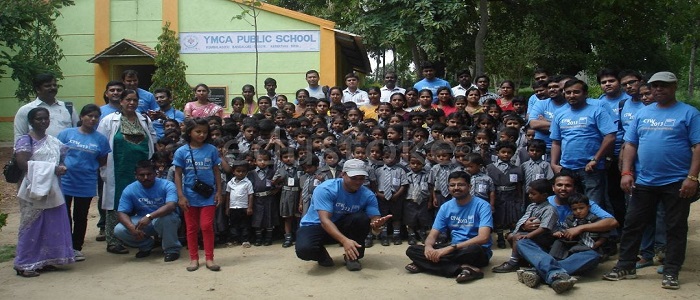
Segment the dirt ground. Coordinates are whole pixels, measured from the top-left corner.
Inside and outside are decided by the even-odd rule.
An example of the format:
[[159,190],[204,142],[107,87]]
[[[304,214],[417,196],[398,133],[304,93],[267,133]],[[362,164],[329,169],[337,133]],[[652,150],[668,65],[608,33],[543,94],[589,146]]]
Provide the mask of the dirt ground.
[[[149,258],[134,259],[135,248],[127,255],[116,255],[105,252],[106,243],[93,240],[96,234],[97,211],[94,200],[89,219],[89,227],[83,252],[88,257],[86,261],[62,267],[60,271],[47,273],[35,278],[23,278],[15,275],[11,261],[0,263],[0,299],[92,299],[134,299],[138,298],[199,299],[245,298],[256,299],[288,298],[345,299],[397,299],[464,298],[511,298],[526,299],[553,298],[557,295],[547,286],[531,289],[517,282],[515,274],[494,274],[489,269],[505,260],[510,256],[510,249],[496,249],[484,279],[465,284],[457,284],[451,279],[425,274],[409,274],[403,267],[409,262],[404,253],[407,245],[384,247],[377,245],[367,250],[362,271],[348,272],[342,264],[342,247],[329,246],[329,251],[337,265],[331,269],[297,259],[292,248],[282,248],[280,240],[268,247],[254,247],[247,249],[239,247],[215,249],[215,259],[222,267],[221,272],[212,272],[204,268],[194,272],[187,272],[187,250],[183,248],[180,261],[163,263],[162,252],[157,248]],[[602,274],[614,265],[614,260],[606,261],[593,272],[580,278],[574,289],[563,295],[576,298],[605,299],[609,297],[631,299],[700,299],[700,213],[696,202],[692,207],[686,261],[680,276],[681,289],[676,291],[665,290],[660,287],[661,275],[655,274],[656,267],[638,270],[639,279],[612,282],[600,280]],[[0,245],[16,243],[19,218],[15,186],[4,182],[4,177],[0,186],[0,210],[9,214],[8,225],[0,231]],[[0,147],[0,160],[4,163],[9,157],[10,149]]]

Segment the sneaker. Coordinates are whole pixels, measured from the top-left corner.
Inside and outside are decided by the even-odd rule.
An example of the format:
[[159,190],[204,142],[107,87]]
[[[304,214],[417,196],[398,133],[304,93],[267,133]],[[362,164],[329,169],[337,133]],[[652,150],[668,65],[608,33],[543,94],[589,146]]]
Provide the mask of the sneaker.
[[680,287],[679,283],[678,278],[677,276],[668,274],[664,274],[663,277],[662,284],[662,288],[667,289],[679,289]]
[[344,254],[345,265],[348,271],[358,271],[362,269],[362,266],[359,260],[359,259],[352,260],[348,260],[348,259]]
[[518,270],[518,268],[517,264],[511,264],[508,260],[500,265],[493,268],[492,267],[492,272],[497,273],[505,273],[514,272]]
[[525,269],[521,269],[523,270],[517,270],[516,272],[519,283],[520,282],[531,288],[535,288],[539,285],[541,281],[539,275],[533,270]]
[[290,232],[289,234],[285,234],[284,239],[284,241],[282,245],[283,248],[287,248],[293,245],[292,239],[292,235]]
[[366,236],[365,242],[365,246],[363,247],[367,248],[371,248],[373,245],[373,238],[369,236],[367,238]]
[[624,279],[632,279],[637,278],[636,271],[636,269],[624,270],[618,267],[614,267],[609,273],[603,275],[603,279],[609,280],[612,281],[618,281]]
[[663,274],[664,269],[664,265],[662,265],[658,267],[656,271],[659,274]]
[[321,259],[317,262],[318,264],[319,265],[323,267],[332,267],[334,266],[334,262],[332,258],[330,256],[326,250],[325,253],[325,257]]
[[83,255],[81,251],[77,250],[73,250],[74,252],[74,259],[76,262],[83,261],[86,259],[84,255]]
[[95,239],[97,241],[104,241],[106,240],[106,236],[105,231],[104,229],[100,229],[98,234]]
[[251,247],[251,243],[247,241],[245,242],[243,242],[242,245],[243,248],[249,248]]
[[573,287],[576,281],[576,280],[565,273],[560,273],[552,277],[553,281],[550,286],[557,294],[560,294],[569,290]]

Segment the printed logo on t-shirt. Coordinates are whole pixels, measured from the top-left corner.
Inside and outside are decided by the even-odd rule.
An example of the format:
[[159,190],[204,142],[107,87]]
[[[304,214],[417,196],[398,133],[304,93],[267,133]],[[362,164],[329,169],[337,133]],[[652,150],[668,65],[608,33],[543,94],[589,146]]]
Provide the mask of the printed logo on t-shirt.
[[474,215],[470,215],[466,217],[468,218],[461,218],[458,216],[451,216],[450,219],[450,224],[452,228],[465,227],[473,227],[474,225]]
[[644,124],[647,129],[660,130],[668,130],[673,129],[671,128],[675,126],[676,121],[677,120],[673,118],[669,118],[662,120],[658,120],[654,118],[648,118],[642,120],[641,123]]
[[346,206],[345,203],[336,203],[334,213],[354,213],[358,211],[359,211],[360,207],[359,205]]
[[581,117],[576,120],[573,120],[569,118],[562,119],[561,123],[561,127],[562,129],[566,129],[579,128],[586,127],[588,119],[587,117]]

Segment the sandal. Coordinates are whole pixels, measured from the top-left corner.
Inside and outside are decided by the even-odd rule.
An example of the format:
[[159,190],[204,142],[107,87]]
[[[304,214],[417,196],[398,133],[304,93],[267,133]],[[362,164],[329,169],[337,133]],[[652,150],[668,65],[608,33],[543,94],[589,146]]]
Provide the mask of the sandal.
[[40,275],[37,271],[33,270],[20,270],[15,268],[16,274],[18,276],[19,276],[27,278],[40,276]]
[[456,282],[459,283],[463,283],[483,278],[485,274],[478,269],[469,265],[462,265],[461,268],[461,272],[457,275]]
[[198,270],[199,266],[199,262],[197,262],[197,264],[193,266],[192,265],[187,267],[186,268],[187,271],[192,272]]
[[409,273],[414,274],[422,272],[422,271],[417,265],[413,263],[409,263],[409,264],[405,266],[405,268]]

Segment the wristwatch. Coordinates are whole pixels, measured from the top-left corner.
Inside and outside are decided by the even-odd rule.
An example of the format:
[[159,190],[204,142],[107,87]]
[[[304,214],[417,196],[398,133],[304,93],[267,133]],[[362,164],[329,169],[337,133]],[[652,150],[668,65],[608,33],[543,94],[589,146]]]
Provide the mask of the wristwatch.
[[153,220],[153,218],[152,218],[150,213],[148,214],[147,214],[144,216],[150,220]]

